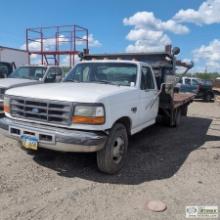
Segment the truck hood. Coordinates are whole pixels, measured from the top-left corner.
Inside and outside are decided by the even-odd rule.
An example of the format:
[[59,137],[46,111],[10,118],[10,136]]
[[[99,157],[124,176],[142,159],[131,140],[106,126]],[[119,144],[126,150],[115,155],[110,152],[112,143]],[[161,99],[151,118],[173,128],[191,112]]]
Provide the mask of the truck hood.
[[40,81],[36,80],[23,79],[15,78],[6,78],[4,79],[0,79],[0,88],[4,88],[7,89],[17,87],[36,84],[36,83],[40,83]]
[[23,87],[11,89],[6,92],[6,95],[30,98],[50,100],[58,101],[77,102],[82,102],[89,103],[100,102],[104,98],[113,95],[126,92],[132,89],[136,89],[134,87],[120,86],[106,84],[88,83],[73,83],[67,82],[65,83],[60,83],[46,84]]

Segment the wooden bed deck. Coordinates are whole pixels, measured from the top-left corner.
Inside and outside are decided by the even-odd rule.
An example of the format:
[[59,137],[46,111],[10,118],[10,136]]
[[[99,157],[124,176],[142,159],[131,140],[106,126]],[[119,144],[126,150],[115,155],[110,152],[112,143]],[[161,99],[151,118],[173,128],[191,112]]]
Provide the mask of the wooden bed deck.
[[174,93],[174,107],[176,108],[187,103],[188,103],[192,102],[195,97],[195,94],[191,93]]

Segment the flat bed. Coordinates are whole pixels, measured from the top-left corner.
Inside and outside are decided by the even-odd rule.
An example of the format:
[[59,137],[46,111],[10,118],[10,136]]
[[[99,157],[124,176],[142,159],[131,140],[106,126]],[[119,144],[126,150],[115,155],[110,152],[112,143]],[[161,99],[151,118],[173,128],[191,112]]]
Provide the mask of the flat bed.
[[220,93],[220,87],[213,87],[213,91],[216,92]]
[[191,93],[174,93],[173,103],[175,109],[176,108],[177,108],[183,105],[188,104],[192,102],[195,96],[195,94]]
[[187,116],[188,106],[193,100],[195,96],[195,94],[191,93],[183,93],[165,94],[163,91],[160,97],[159,119],[162,116],[164,122],[168,125],[172,127],[177,127],[180,122],[181,115],[182,116]]

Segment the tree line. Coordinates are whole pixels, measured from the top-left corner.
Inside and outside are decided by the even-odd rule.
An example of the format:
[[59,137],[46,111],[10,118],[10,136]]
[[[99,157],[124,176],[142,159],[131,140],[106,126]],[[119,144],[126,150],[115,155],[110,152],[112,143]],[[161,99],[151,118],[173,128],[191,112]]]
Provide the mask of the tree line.
[[[220,77],[220,73],[215,72],[211,73],[203,73],[200,72],[196,73],[188,73],[185,75],[183,76],[194,77],[206,80],[213,80],[213,81],[218,77]],[[180,75],[180,77],[184,75],[182,74],[178,74],[179,77]]]

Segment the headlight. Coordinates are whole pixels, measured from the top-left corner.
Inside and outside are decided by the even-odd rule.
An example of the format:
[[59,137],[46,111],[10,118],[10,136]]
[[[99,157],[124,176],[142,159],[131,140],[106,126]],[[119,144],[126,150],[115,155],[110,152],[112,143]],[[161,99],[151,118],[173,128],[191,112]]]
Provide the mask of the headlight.
[[10,98],[8,97],[4,97],[4,112],[6,113],[10,113]]
[[100,125],[105,123],[105,114],[104,107],[101,105],[78,105],[75,107],[74,114],[72,120],[73,123],[82,124],[89,124]]

